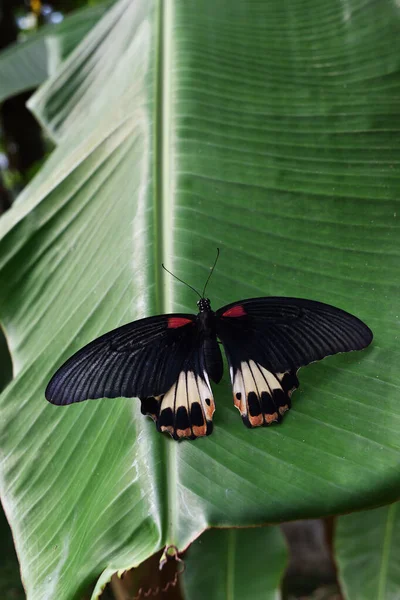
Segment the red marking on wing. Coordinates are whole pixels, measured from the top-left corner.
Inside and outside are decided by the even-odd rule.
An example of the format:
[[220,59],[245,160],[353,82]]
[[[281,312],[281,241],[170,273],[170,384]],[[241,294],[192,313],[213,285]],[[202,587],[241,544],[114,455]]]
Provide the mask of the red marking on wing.
[[222,317],[238,317],[246,315],[246,313],[242,305],[236,305],[225,311],[222,315]]
[[185,318],[181,317],[169,317],[168,320],[167,328],[177,328],[182,327],[190,323],[194,322],[190,319]]

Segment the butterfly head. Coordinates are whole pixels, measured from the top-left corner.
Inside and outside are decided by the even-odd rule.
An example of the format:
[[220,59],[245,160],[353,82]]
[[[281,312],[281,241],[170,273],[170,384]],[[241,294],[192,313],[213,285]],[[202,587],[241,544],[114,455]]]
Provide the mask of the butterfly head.
[[198,308],[201,313],[203,312],[207,312],[211,311],[211,304],[209,299],[207,298],[202,297],[197,303]]

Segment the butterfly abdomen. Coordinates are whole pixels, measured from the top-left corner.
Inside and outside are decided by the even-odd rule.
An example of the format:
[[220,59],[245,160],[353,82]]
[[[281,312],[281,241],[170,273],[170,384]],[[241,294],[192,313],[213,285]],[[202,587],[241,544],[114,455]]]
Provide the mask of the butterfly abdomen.
[[209,376],[215,383],[219,383],[222,377],[223,373],[223,365],[221,353],[219,345],[216,338],[206,338],[203,345],[204,357],[206,370]]
[[211,310],[204,310],[197,315],[197,321],[199,329],[199,333],[200,337],[203,341],[203,350],[205,367],[209,377],[216,383],[219,383],[223,374],[223,363],[220,349],[217,341],[215,313]]

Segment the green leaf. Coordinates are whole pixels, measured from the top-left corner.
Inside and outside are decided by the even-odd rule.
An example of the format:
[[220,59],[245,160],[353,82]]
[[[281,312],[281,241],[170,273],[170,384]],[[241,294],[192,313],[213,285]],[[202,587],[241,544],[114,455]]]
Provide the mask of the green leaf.
[[339,569],[339,575],[342,590],[348,600],[396,600],[400,595],[399,545],[400,535],[400,502],[369,511],[365,511],[344,516],[337,519],[335,539],[336,559]]
[[2,600],[24,600],[25,596],[20,579],[18,562],[15,553],[11,532],[1,507],[0,508],[0,532],[1,536],[0,557],[0,592]]
[[267,528],[209,530],[200,536],[190,547],[185,556],[185,569],[182,579],[185,600],[202,600],[205,596],[211,600],[229,599],[264,600],[278,600],[280,596],[280,584],[286,565],[287,553],[284,537],[278,527],[265,527]]
[[56,71],[60,64],[72,51],[92,28],[110,6],[111,0],[103,3],[83,8],[68,15],[61,23],[42,27],[35,33],[30,34],[24,41],[16,43],[0,53],[0,102],[17,94],[37,87]]
[[[0,506],[0,537],[1,541],[0,550],[0,597],[6,600],[23,600],[24,596],[19,574],[18,562],[13,545],[12,535],[3,511]],[[12,367],[5,337],[0,327],[0,391],[2,391],[12,378]]]
[[2,330],[0,326],[0,393],[12,379],[12,365],[6,339]]
[[[358,3],[328,5],[316,0],[305,11],[303,4],[228,1],[198,2],[194,19],[191,3],[120,0],[33,98],[30,105],[60,145],[0,224],[0,313],[13,359],[16,378],[1,397],[3,431],[1,487],[6,512],[12,526],[29,599],[70,599],[102,573],[94,597],[114,571],[134,566],[169,543],[183,550],[209,526],[244,526],[339,513],[395,500],[399,492],[398,312],[399,272],[397,124],[399,17],[393,5],[369,4],[358,10]],[[376,334],[373,346],[364,352],[333,357],[300,371],[301,388],[294,396],[294,406],[281,426],[247,431],[233,405],[228,375],[214,391],[217,407],[214,432],[209,438],[179,444],[157,432],[152,422],[142,416],[136,399],[101,400],[63,408],[47,405],[43,392],[51,374],[71,353],[100,334],[132,319],[162,312],[195,310],[195,295],[161,271],[161,262],[192,285],[202,286],[219,245],[222,256],[208,290],[215,308],[240,298],[268,295],[304,296],[336,305],[364,319]]]

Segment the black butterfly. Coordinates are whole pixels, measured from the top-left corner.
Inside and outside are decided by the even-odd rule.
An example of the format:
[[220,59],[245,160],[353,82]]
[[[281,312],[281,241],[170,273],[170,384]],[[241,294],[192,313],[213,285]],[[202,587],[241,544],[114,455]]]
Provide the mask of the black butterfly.
[[296,373],[300,367],[336,353],[363,349],[371,343],[373,336],[371,330],[358,318],[333,306],[310,300],[281,297],[266,297],[242,300],[212,311],[209,299],[204,297],[205,287],[198,302],[199,314],[169,314],[145,318],[125,325],[101,336],[81,349],[62,365],[52,378],[45,392],[47,400],[56,405],[67,405],[89,399],[123,397],[139,397],[141,401],[141,412],[153,418],[159,431],[169,433],[174,439],[195,438],[212,433],[212,420],[215,407],[210,381],[219,382],[223,374],[223,364],[218,339],[222,342],[228,360],[235,404],[247,427],[266,426],[279,421],[291,406],[291,395],[299,385]]

